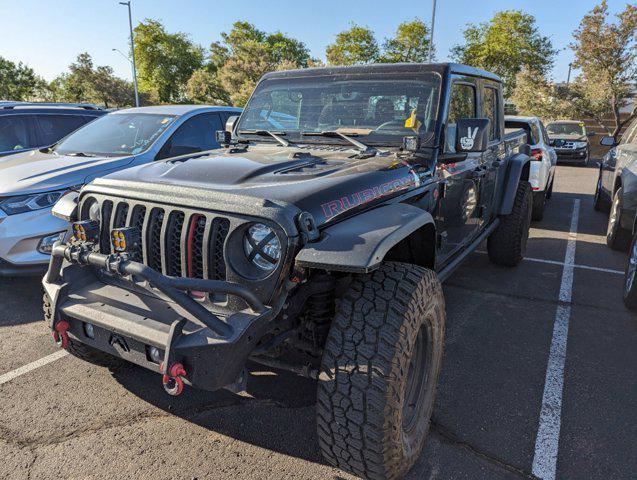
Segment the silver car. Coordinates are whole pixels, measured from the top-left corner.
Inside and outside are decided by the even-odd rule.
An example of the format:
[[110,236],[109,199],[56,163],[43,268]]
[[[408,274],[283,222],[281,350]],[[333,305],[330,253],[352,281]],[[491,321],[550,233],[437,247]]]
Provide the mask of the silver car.
[[51,215],[51,206],[68,191],[77,189],[96,178],[123,169],[161,159],[218,148],[215,132],[223,129],[228,118],[241,112],[239,108],[179,105],[133,108],[112,112],[80,128],[51,147],[7,156],[0,159],[0,276],[30,275],[44,273],[53,243],[64,235],[68,227],[64,221]]

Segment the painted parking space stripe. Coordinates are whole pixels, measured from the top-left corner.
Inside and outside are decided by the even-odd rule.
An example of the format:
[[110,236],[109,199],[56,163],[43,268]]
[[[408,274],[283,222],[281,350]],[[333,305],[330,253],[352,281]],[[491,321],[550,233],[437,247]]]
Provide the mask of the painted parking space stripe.
[[54,353],[35,361],[11,371],[4,374],[0,375],[0,385],[4,384],[22,375],[41,367],[60,359],[69,353],[65,350],[59,350]]
[[[609,273],[623,276],[625,272],[620,270],[610,269],[605,268],[586,265],[577,264],[573,263],[572,267],[576,269],[582,269],[601,272],[604,273]],[[528,261],[532,262],[548,264],[561,266],[565,266],[565,262],[545,259],[536,258],[528,257],[524,257],[522,261]],[[487,251],[478,250],[474,253],[484,254],[488,254]]]
[[556,312],[547,368],[538,429],[532,467],[532,474],[544,480],[555,480],[559,444],[564,376],[564,372],[571,307],[575,252],[576,248],[580,200],[576,198],[574,202],[559,295],[559,304]]

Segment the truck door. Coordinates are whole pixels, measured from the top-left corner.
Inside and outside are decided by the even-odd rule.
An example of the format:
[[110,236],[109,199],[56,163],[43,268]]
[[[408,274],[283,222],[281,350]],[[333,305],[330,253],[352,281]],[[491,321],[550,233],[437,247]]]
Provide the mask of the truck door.
[[477,215],[481,223],[489,223],[489,220],[495,216],[496,198],[496,191],[502,191],[498,188],[503,178],[505,153],[505,145],[503,140],[504,122],[503,102],[500,97],[500,91],[497,84],[483,80],[481,91],[481,112],[479,116],[490,120],[489,142],[488,147],[482,159],[482,167],[478,173],[480,180],[479,211]]
[[[465,244],[471,241],[477,231],[478,226],[476,215],[479,190],[479,180],[476,176],[478,170],[482,164],[482,153],[469,153],[465,159],[452,164],[438,164],[437,171],[443,186],[437,214],[437,225],[440,236],[439,255],[443,263]],[[458,118],[477,118],[477,87],[474,79],[470,77],[457,77],[452,81],[445,135],[445,153],[455,153],[456,124]]]

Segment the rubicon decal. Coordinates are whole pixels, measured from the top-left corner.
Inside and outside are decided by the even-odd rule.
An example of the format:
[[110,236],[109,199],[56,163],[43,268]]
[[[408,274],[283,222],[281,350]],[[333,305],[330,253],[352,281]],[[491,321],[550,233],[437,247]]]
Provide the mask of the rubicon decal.
[[375,186],[323,203],[321,206],[327,220],[354,207],[368,203],[374,200],[408,188],[416,186],[420,183],[417,175],[400,178]]

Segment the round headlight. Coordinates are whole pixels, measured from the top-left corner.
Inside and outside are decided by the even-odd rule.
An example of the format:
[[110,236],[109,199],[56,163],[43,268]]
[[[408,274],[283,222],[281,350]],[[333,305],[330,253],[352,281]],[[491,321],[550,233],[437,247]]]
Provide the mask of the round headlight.
[[270,271],[276,268],[281,255],[281,244],[275,232],[269,227],[263,224],[258,223],[251,226],[246,232],[244,238],[244,251],[249,261],[262,270]]
[[89,219],[92,220],[100,221],[101,213],[99,204],[96,200],[92,200],[88,210]]

